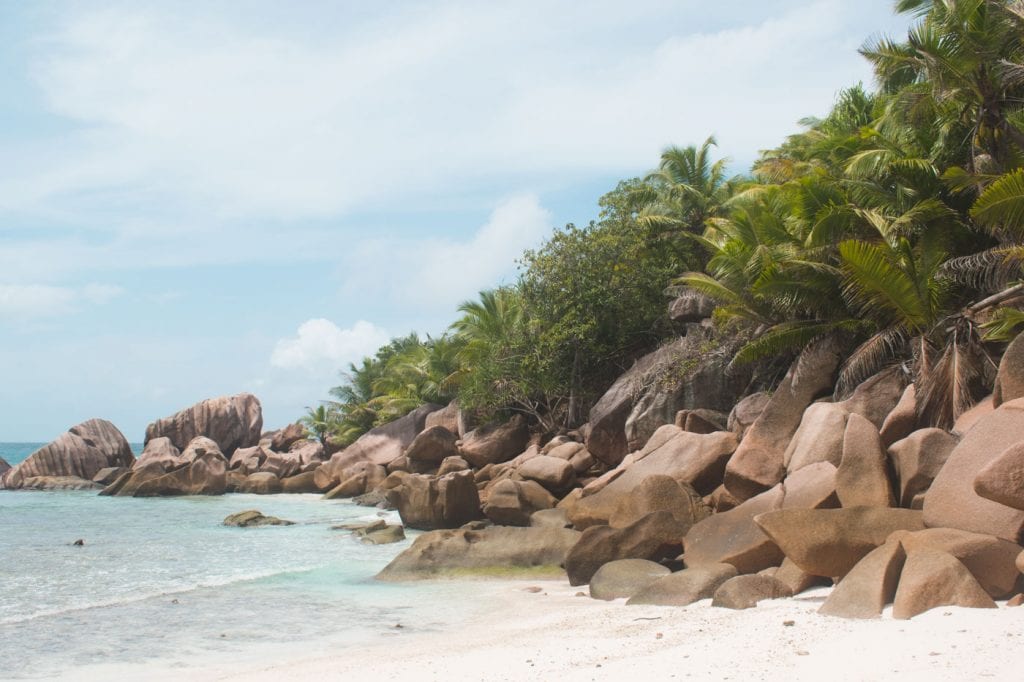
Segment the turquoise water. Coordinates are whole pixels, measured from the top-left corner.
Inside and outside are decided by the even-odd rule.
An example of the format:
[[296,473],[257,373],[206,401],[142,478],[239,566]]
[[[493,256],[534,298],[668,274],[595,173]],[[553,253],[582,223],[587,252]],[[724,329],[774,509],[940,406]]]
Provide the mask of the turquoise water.
[[[0,491],[0,679],[72,679],[88,670],[106,670],[113,666],[136,666],[180,669],[185,680],[190,667],[250,662],[292,651],[304,655],[328,654],[364,641],[450,627],[484,605],[482,587],[451,583],[396,585],[375,582],[373,576],[412,541],[382,546],[363,545],[346,532],[331,529],[331,525],[359,518],[398,517],[342,501],[325,501],[314,495],[233,495],[205,498],[100,498],[92,492],[46,492]],[[225,515],[252,508],[296,522],[296,526],[241,529],[222,526]],[[71,544],[83,538],[82,548]]]

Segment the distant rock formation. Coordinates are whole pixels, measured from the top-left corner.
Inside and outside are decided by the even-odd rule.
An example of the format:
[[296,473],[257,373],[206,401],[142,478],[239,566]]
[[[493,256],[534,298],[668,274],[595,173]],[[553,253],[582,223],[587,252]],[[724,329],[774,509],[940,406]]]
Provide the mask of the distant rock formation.
[[36,451],[21,463],[0,476],[0,486],[15,490],[24,487],[26,479],[40,477],[75,477],[91,483],[92,478],[102,469],[110,467],[130,467],[136,462],[129,444],[123,434],[109,421],[93,419],[74,426],[52,442]]
[[195,437],[204,436],[214,441],[225,456],[230,458],[236,449],[259,445],[263,423],[262,410],[259,400],[251,394],[243,393],[229,397],[221,397],[205,400],[175,414],[151,423],[146,430],[145,443],[161,437],[169,438],[171,444],[179,450],[184,450]]

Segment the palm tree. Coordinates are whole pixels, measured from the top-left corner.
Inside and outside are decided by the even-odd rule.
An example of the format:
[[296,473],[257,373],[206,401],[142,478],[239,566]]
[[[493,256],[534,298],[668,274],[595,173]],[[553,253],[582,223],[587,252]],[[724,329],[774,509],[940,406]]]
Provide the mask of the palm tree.
[[327,405],[322,404],[314,408],[307,408],[307,414],[300,419],[300,422],[312,433],[317,437],[321,444],[326,445],[328,436],[331,434],[332,428],[336,422],[335,416]]

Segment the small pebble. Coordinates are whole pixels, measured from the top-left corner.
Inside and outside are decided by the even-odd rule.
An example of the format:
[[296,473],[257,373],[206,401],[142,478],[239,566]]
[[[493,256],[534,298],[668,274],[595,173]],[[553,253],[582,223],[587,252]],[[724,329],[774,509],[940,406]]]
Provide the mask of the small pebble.
[[542,591],[542,588],[535,586],[532,586],[524,588],[524,591],[531,593],[538,593]]
[[661,639],[663,638],[663,633],[659,632],[660,633],[656,633],[655,638],[660,640]]
[[797,652],[796,650],[796,655],[801,656],[808,656],[810,652],[802,650],[798,650]]
[[787,620],[782,623],[784,627],[785,626],[790,627],[795,625],[795,621],[793,620]]

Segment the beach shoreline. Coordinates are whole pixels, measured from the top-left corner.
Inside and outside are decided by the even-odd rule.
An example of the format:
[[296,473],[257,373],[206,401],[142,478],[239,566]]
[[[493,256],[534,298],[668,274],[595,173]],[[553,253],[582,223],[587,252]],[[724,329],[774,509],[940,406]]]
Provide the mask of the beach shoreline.
[[[393,631],[369,643],[242,664],[200,666],[188,671],[188,679],[203,682],[341,680],[559,680],[564,681],[640,679],[733,680],[865,680],[869,679],[934,680],[1017,680],[1024,646],[1024,608],[974,609],[940,607],[907,621],[891,619],[890,608],[877,620],[850,620],[818,615],[816,611],[832,588],[815,588],[793,598],[761,602],[757,608],[740,611],[711,607],[708,599],[686,607],[626,606],[621,601],[605,602],[591,599],[564,581],[514,581],[493,584],[494,606],[442,631]],[[90,680],[111,679],[112,674],[131,671],[108,669],[101,671],[74,670],[66,679]],[[149,680],[181,679],[182,670],[144,668]]]

